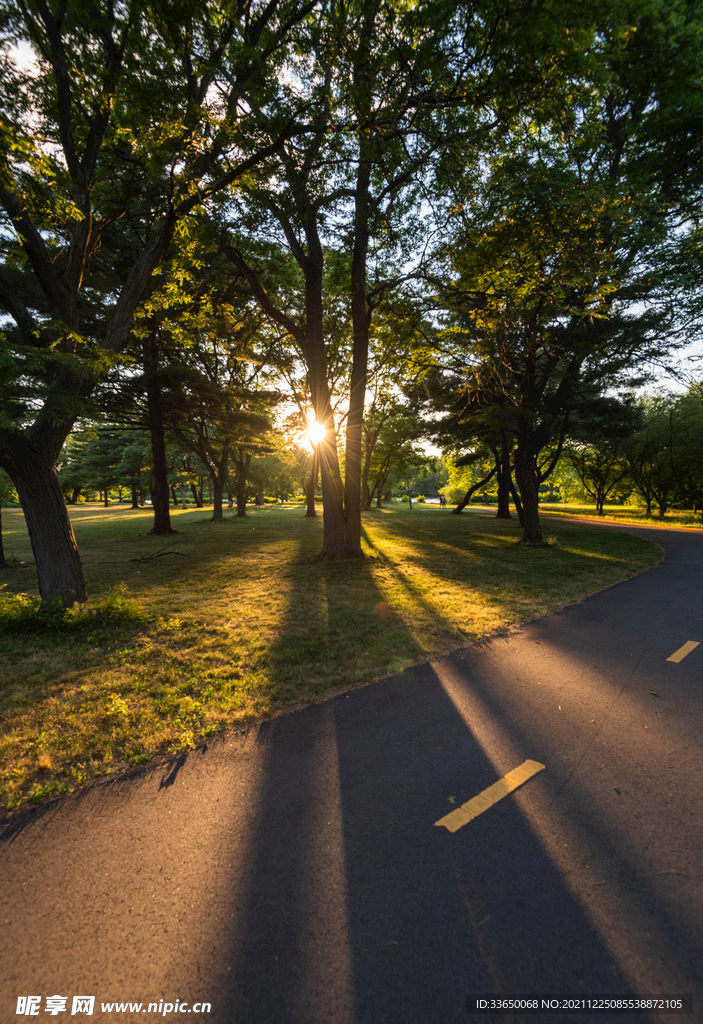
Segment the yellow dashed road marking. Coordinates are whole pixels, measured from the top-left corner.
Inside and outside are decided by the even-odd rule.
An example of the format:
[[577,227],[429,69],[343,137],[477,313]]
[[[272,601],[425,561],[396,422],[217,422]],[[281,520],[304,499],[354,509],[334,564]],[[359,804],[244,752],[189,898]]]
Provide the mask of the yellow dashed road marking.
[[450,832],[454,832],[475,818],[545,768],[544,764],[531,760],[527,760],[520,766],[512,771],[479,794],[435,823],[436,826],[445,826]]
[[673,654],[666,659],[668,661],[678,663],[696,648],[699,646],[699,642],[693,641],[688,641],[679,649]]

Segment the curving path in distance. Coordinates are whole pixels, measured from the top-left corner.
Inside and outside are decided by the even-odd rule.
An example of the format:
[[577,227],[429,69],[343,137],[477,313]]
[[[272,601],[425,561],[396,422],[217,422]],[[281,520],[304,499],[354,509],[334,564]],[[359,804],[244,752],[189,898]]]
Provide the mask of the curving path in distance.
[[[159,1019],[234,1024],[456,1024],[468,1021],[608,1021],[703,1020],[703,533],[625,527],[660,543],[667,555],[659,566],[574,605],[445,658],[232,735],[162,767],[100,785],[10,822],[0,837],[0,1023],[26,1019],[36,1004],[39,1020],[146,1021]],[[466,996],[696,996],[694,1015],[673,1017],[643,1010],[624,1017],[608,1013],[466,1014]],[[455,833],[433,823],[530,758],[546,769]],[[666,660],[690,641],[701,643],[679,661]],[[71,1013],[75,996],[96,997],[92,1016],[83,1002]]]

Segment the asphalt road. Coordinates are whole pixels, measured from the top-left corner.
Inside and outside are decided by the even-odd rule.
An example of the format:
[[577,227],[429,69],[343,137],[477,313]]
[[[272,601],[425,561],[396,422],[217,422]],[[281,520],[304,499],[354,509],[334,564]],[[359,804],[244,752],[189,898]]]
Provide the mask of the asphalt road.
[[[219,740],[168,765],[87,789],[55,805],[18,817],[0,836],[0,1024],[17,1021],[17,997],[40,996],[39,1019],[112,1021],[183,1020],[228,1024],[447,1024],[470,1021],[606,1021],[703,1020],[703,534],[630,529],[662,544],[667,556],[658,567],[568,608],[416,669]],[[466,1014],[466,996],[696,996],[694,1016],[549,1013]],[[455,833],[433,823],[528,759],[542,762],[546,770]],[[93,1015],[70,1012],[76,995],[96,996]],[[702,643],[679,663],[665,660],[689,640]],[[65,1010],[48,1014],[46,998],[65,996]],[[140,1010],[102,1010],[110,1002],[144,1004]],[[197,1002],[211,1003],[210,1013],[194,1012]]]

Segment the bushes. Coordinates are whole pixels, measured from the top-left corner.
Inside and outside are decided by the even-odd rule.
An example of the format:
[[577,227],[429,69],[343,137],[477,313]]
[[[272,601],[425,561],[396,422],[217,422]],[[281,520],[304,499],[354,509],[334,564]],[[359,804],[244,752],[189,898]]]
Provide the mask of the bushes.
[[2,593],[6,585],[0,586],[0,629],[4,632],[41,632],[49,630],[89,630],[99,626],[119,626],[151,621],[151,617],[137,600],[127,596],[125,584],[117,585],[105,598],[70,608],[64,608],[59,605],[42,605],[41,598],[23,594],[11,595]]

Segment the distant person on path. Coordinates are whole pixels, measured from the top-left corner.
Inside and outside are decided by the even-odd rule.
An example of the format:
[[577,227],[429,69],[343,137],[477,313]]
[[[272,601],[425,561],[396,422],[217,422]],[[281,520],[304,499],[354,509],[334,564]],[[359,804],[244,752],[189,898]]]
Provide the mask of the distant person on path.
[[447,502],[446,498],[444,494],[440,494],[439,499],[440,505],[442,508],[446,508]]

